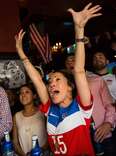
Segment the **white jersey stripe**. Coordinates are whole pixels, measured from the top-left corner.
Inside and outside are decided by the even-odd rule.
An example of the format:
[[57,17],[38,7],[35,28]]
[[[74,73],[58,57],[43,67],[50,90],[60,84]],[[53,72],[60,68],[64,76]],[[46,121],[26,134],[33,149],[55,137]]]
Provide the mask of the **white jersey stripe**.
[[85,118],[89,119],[91,116],[93,109],[94,105],[92,105],[92,108],[88,110],[84,110],[79,104],[79,108],[82,113],[84,117]]
[[58,127],[56,127],[52,125],[49,123],[47,124],[48,132],[49,135],[55,135],[65,133],[77,127],[84,125],[86,125],[85,119],[83,117],[81,113],[81,111],[77,111],[79,112],[74,113],[71,115],[64,118],[64,120],[59,123]]

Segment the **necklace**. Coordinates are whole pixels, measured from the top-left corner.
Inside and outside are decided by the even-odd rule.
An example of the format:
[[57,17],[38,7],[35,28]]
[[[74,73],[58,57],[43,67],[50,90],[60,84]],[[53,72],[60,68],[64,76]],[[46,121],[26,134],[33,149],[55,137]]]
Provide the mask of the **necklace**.
[[33,116],[37,111],[37,109],[35,108],[33,108],[28,111],[23,110],[23,115],[26,117]]

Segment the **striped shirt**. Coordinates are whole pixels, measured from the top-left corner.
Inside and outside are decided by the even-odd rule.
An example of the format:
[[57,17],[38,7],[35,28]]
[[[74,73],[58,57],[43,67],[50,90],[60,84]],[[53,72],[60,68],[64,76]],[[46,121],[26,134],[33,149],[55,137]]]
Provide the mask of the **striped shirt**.
[[5,131],[9,131],[10,132],[12,128],[12,118],[9,104],[6,92],[5,91],[1,86],[0,89],[0,140],[3,138],[4,134]]

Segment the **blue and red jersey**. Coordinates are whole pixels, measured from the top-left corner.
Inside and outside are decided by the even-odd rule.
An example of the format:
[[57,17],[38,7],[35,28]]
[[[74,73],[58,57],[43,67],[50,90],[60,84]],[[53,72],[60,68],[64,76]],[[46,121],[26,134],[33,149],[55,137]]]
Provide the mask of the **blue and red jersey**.
[[92,145],[91,141],[90,132],[90,126],[92,110],[92,105],[86,107],[82,106],[78,97],[76,98],[75,98],[69,106],[65,108],[63,108],[56,104],[51,104],[50,99],[49,102],[47,104],[43,105],[40,106],[41,111],[45,113],[47,117],[47,125],[48,139],[51,149],[55,156],[63,156],[61,155],[68,156],[84,156],[82,155],[91,156],[95,156]]

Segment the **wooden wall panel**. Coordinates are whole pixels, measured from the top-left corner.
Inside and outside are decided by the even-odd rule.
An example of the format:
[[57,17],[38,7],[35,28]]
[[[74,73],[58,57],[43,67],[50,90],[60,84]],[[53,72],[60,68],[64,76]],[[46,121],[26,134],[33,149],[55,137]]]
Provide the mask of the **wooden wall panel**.
[[14,36],[17,32],[20,26],[20,24],[18,8],[16,0],[3,0],[5,1],[1,1],[0,6],[0,52],[13,52],[17,51],[15,49],[15,43]]

